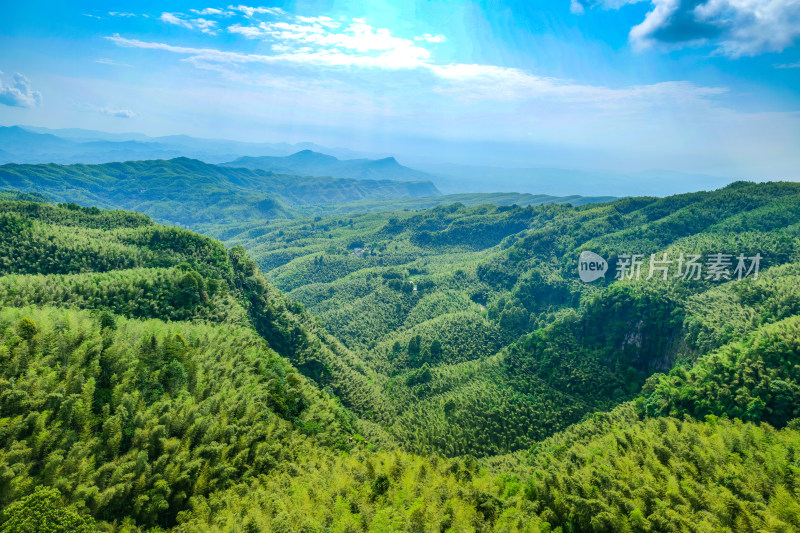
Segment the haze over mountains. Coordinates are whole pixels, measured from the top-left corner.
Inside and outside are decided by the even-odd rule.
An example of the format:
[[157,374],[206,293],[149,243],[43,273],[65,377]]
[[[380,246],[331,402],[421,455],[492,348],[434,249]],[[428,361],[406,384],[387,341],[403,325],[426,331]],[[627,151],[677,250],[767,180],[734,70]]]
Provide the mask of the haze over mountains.
[[224,163],[223,166],[242,167],[277,172],[303,175],[326,176],[354,179],[388,179],[406,181],[431,180],[436,178],[432,175],[403,166],[393,156],[377,160],[363,159],[341,160],[333,156],[306,149],[285,157],[268,156],[254,157],[242,157],[228,163]]
[[292,145],[285,143],[251,143],[214,139],[201,139],[183,135],[152,137],[136,133],[111,133],[74,128],[58,130],[29,126],[0,127],[0,151],[0,162],[35,163],[102,163],[127,160],[162,159],[178,157],[190,157],[212,163],[221,163],[243,156],[279,156],[288,155],[304,149],[326,150],[342,157],[355,157],[357,153],[342,149],[327,149],[311,143]]
[[369,179],[413,181],[432,181],[440,191],[448,194],[507,191],[558,196],[623,196],[646,195],[662,196],[679,193],[720,188],[738,179],[753,179],[753,176],[718,176],[662,170],[649,170],[637,172],[615,172],[598,169],[547,167],[507,168],[461,164],[457,161],[435,161],[417,157],[413,154],[375,154],[322,146],[312,143],[254,143],[215,139],[203,139],[182,135],[151,137],[137,133],[111,133],[80,129],[52,129],[28,126],[0,127],[0,163],[103,163],[119,161],[165,159],[186,157],[211,163],[265,170],[288,174],[337,177],[351,179]]

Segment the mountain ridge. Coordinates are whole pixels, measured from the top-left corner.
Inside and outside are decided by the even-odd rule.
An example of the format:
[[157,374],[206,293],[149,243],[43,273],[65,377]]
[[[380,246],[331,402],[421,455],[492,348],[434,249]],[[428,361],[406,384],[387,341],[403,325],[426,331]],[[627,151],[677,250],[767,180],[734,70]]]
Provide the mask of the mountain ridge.
[[399,163],[395,157],[391,156],[379,159],[349,159],[343,160],[331,155],[305,149],[285,157],[275,156],[262,156],[258,157],[244,156],[232,161],[221,164],[221,166],[242,167],[270,171],[305,175],[326,176],[355,179],[389,179],[403,181],[416,181],[425,180],[430,181],[436,178],[433,175],[407,167]]

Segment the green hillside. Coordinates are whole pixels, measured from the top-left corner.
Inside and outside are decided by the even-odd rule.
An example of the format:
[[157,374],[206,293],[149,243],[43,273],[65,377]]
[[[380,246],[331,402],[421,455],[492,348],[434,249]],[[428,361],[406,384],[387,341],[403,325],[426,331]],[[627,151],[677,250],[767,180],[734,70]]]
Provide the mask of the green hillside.
[[206,223],[239,222],[260,219],[292,217],[295,208],[360,200],[413,196],[431,196],[439,193],[431,182],[402,182],[305,177],[238,168],[226,168],[187,158],[177,158],[172,160],[134,161],[93,165],[27,165],[9,164],[0,166],[0,189],[42,193],[57,201],[78,203],[87,206],[135,210],[149,215],[163,222],[191,227]]
[[589,203],[602,203],[618,199],[610,196],[582,196],[578,195],[562,196],[555,196],[543,194],[515,193],[504,193],[471,193],[445,194],[436,196],[376,199],[367,199],[315,207],[313,211],[305,214],[312,215],[343,216],[348,214],[382,211],[419,210],[428,209],[442,205],[461,204],[468,207],[486,204],[501,206],[517,205],[522,206],[556,203],[577,206]]
[[[789,299],[797,280],[792,272],[800,257],[800,185],[787,183],[751,184],[741,182],[717,191],[658,198],[631,198],[605,204],[528,206],[452,205],[414,212],[392,212],[285,221],[207,229],[230,244],[243,244],[276,286],[319,316],[327,330],[365,362],[383,393],[369,410],[358,413],[381,424],[409,449],[453,456],[465,454],[484,456],[524,449],[594,412],[608,409],[635,396],[651,373],[668,371],[676,362],[690,361],[753,330],[757,325],[798,313],[798,307]],[[706,255],[718,252],[762,256],[760,280],[722,281],[646,278],[650,254],[666,254],[676,260],[681,252]],[[586,285],[577,277],[577,257],[586,248],[609,259],[612,273],[605,280]],[[638,280],[613,281],[617,257],[625,252],[645,255],[644,275]],[[722,317],[713,310],[720,306],[727,310]]]
[[[792,531],[800,527],[800,417],[800,185],[738,183],[717,191],[664,198],[631,198],[603,204],[515,206],[445,204],[432,209],[203,226],[228,244],[179,228],[163,226],[138,213],[42,202],[38,196],[4,192],[0,213],[0,531],[559,531]],[[759,275],[729,280],[668,278],[579,281],[576,257],[584,249],[608,258],[612,274],[624,253],[762,255]]]

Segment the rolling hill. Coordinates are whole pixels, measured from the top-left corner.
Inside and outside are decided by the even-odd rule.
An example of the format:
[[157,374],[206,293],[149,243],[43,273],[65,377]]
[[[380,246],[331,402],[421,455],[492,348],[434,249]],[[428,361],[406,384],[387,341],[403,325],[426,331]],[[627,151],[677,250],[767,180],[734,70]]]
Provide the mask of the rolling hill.
[[9,164],[0,166],[0,188],[43,193],[55,200],[109,208],[134,209],[148,214],[160,221],[191,227],[206,223],[236,222],[293,216],[293,209],[367,199],[378,199],[436,195],[439,191],[429,182],[407,182],[304,177],[241,168],[221,167],[186,158],[177,158],[172,160],[136,161],[95,165],[29,165]]

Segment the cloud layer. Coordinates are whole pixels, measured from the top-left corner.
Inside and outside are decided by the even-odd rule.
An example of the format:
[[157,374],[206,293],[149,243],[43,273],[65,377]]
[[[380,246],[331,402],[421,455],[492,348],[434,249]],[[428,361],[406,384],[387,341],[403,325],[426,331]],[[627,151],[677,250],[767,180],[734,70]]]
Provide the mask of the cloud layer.
[[[7,106],[29,108],[36,107],[41,105],[41,92],[31,90],[29,79],[17,72],[13,77],[13,82],[9,85],[5,85],[0,80],[0,103]],[[3,75],[2,71],[0,71],[0,75]]]
[[[219,72],[236,81],[251,79],[256,83],[264,83],[263,67],[267,65],[286,67],[299,71],[323,68],[342,72],[363,69],[402,73],[402,83],[408,83],[412,72],[417,83],[427,84],[432,92],[465,102],[488,101],[512,102],[543,100],[605,108],[632,105],[657,105],[675,98],[694,101],[709,98],[725,92],[724,88],[705,88],[681,81],[639,86],[612,88],[577,83],[573,81],[539,76],[521,69],[494,65],[443,63],[436,61],[434,54],[437,44],[447,41],[445,35],[428,33],[409,38],[394,35],[389,29],[374,27],[363,18],[335,19],[325,16],[296,16],[269,8],[251,8],[244,6],[229,6],[228,10],[243,13],[245,20],[229,21],[226,30],[247,40],[258,40],[268,44],[268,53],[248,53],[208,48],[177,46],[166,43],[131,39],[116,35],[107,38],[119,46],[166,51],[185,56],[183,60],[199,68]],[[187,20],[165,12],[162,21],[192,29],[198,29]],[[275,77],[271,76],[266,84],[277,87]],[[208,13],[207,9],[195,12]]]

